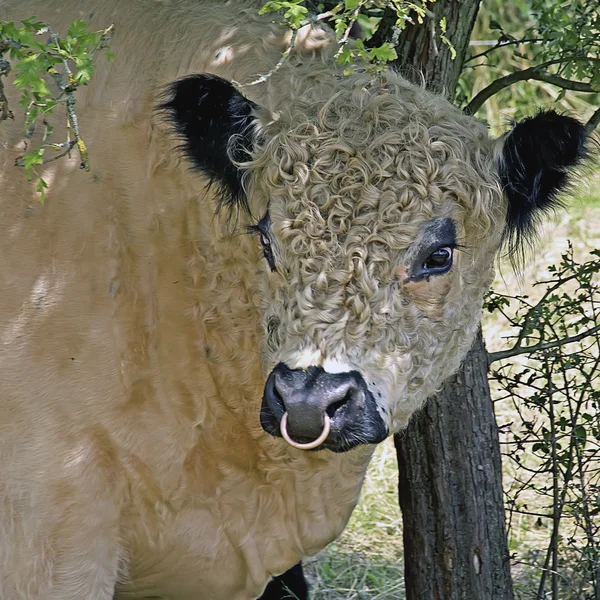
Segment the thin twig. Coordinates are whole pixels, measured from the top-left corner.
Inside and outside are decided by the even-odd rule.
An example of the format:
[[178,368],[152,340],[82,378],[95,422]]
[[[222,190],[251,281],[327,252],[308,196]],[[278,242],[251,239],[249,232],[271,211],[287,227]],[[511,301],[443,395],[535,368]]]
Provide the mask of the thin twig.
[[94,49],[90,54],[90,59],[94,60],[96,53],[100,50],[106,48],[107,44],[113,36],[115,29],[115,25],[111,24],[108,28],[106,28],[102,34],[98,43]]
[[535,38],[529,38],[531,39],[509,40],[500,40],[492,47],[478,54],[472,56],[465,60],[465,65],[470,62],[475,60],[486,56],[499,48],[505,47],[513,45],[517,45],[529,43],[538,43],[543,41]]
[[600,600],[600,554],[596,543],[590,508],[591,502],[588,495],[589,487],[585,477],[585,460],[582,454],[582,448],[580,442],[576,446],[576,456],[578,464],[578,472],[580,483],[580,489],[583,507],[583,513],[584,529],[587,540],[587,551],[590,572],[594,593],[594,600]]
[[298,28],[292,30],[292,34],[289,45],[283,53],[278,62],[271,70],[264,74],[259,76],[258,78],[248,83],[243,84],[233,81],[234,85],[240,88],[251,87],[265,82],[281,68],[290,55],[295,45],[298,33]]
[[[77,145],[81,161],[80,167],[86,171],[90,170],[87,148],[81,136],[79,128],[78,118],[75,112],[75,107],[76,103],[75,92],[77,85],[70,68],[67,59],[63,57],[62,62],[68,79],[68,83],[65,82],[63,77],[53,66],[48,71],[55,81],[59,88],[66,96],[66,104],[68,121],[73,131],[75,138],[75,145]],[[59,37],[55,32],[49,29],[50,37],[52,42],[60,53]]]
[[554,388],[552,379],[551,370],[547,357],[544,359],[544,374],[548,384],[549,415],[551,436],[551,447],[553,503],[553,528],[550,542],[552,559],[552,573],[551,575],[553,600],[559,600],[558,591],[558,552],[559,528],[561,523],[562,507],[562,503],[560,503],[559,484],[559,462],[557,452],[555,406],[553,395]]
[[364,0],[359,2],[353,12],[351,18],[350,16],[349,24],[342,37],[338,42],[339,48],[335,55],[336,58],[341,55],[341,54],[348,43],[352,29],[358,17],[361,8],[364,3]]
[[[50,158],[44,160],[41,164],[44,165],[55,161],[66,156],[70,156],[71,151],[76,144],[75,140],[70,142],[62,144],[57,144],[50,146],[58,149],[66,146],[66,150]],[[23,167],[23,156],[20,156],[15,159],[15,166]]]
[[[551,284],[545,291],[542,296],[535,305],[531,305],[522,297],[503,296],[510,299],[516,299],[527,306],[528,310],[524,318],[519,320],[511,319],[499,306],[499,311],[504,315],[511,325],[515,327],[519,326],[519,333],[516,341],[512,349],[504,352],[508,352],[522,347],[522,343],[527,334],[530,322],[534,315],[538,314],[540,308],[545,302],[548,297],[556,290],[568,282],[578,277],[578,275],[574,274],[563,277],[561,272],[556,280],[549,280],[535,283],[534,285]],[[537,347],[535,346],[529,346],[529,348]]]
[[589,133],[593,132],[595,129],[600,123],[600,108],[598,108],[592,115],[586,124],[586,128]]
[[496,361],[524,354],[528,354],[539,351],[546,350],[565,345],[569,343],[580,341],[586,337],[592,335],[600,330],[600,324],[585,331],[573,336],[569,336],[561,339],[526,347],[516,346],[508,350],[491,353],[488,356],[489,365],[490,364]]
[[290,56],[295,46],[299,29],[309,24],[326,20],[334,16],[338,11],[334,8],[333,10],[316,15],[302,22],[299,27],[292,29],[292,34],[289,45],[283,53],[278,62],[273,68],[266,73],[261,75],[256,79],[248,83],[242,84],[234,80],[231,82],[239,88],[242,88],[254,86],[265,82],[279,70]]

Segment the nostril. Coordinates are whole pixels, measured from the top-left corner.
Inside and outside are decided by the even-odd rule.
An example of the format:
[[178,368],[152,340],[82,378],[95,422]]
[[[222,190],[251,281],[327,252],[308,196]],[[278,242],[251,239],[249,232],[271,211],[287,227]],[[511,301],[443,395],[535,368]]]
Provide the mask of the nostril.
[[278,390],[276,385],[273,386],[272,394],[274,399],[277,403],[279,405],[284,408],[285,406],[284,399],[280,391]]
[[326,410],[327,415],[331,418],[333,418],[337,411],[349,402],[352,398],[352,390],[348,390],[343,398],[329,405]]
[[335,414],[342,406],[346,404],[347,400],[343,399],[327,407],[326,411],[327,415],[331,418],[333,418]]
[[278,380],[277,375],[272,373],[267,380],[265,388],[265,398],[272,409],[277,413],[286,411],[285,410],[284,396],[278,388]]

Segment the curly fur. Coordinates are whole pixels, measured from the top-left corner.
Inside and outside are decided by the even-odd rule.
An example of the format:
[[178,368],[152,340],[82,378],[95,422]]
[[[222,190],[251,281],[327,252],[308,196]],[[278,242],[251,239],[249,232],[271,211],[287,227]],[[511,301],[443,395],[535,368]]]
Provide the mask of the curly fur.
[[[275,120],[263,125],[266,142],[255,150],[255,160],[244,165],[251,202],[257,212],[269,207],[276,272],[261,278],[263,325],[276,321],[262,347],[266,371],[282,360],[291,367],[306,367],[305,356],[313,366],[339,362],[362,372],[378,398],[392,432],[404,427],[414,410],[457,368],[477,328],[483,294],[491,282],[493,257],[499,243],[506,209],[493,165],[493,147],[482,127],[450,106],[447,102],[407,83],[396,74],[388,73],[373,80],[363,74],[336,80],[320,97],[316,94],[283,107]],[[424,283],[402,283],[397,276],[407,265],[424,225],[438,216],[454,219],[463,248],[456,257],[455,266],[447,276]]]

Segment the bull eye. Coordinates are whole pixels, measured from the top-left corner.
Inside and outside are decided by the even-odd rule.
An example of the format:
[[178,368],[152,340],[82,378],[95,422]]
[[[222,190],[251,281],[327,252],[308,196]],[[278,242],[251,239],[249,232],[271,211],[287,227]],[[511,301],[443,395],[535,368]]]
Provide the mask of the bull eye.
[[453,248],[449,246],[445,246],[437,249],[429,255],[423,264],[423,270],[431,274],[442,274],[448,272],[452,266],[453,258]]

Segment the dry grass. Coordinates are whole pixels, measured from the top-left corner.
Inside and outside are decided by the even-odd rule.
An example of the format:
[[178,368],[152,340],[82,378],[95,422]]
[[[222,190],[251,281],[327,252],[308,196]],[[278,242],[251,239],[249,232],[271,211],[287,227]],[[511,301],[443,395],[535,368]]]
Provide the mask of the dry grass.
[[311,580],[314,600],[383,600],[403,598],[404,577],[403,573],[401,516],[397,496],[397,471],[395,450],[392,440],[389,439],[378,447],[371,463],[359,505],[355,511],[348,527],[339,540],[330,546],[306,565]]

